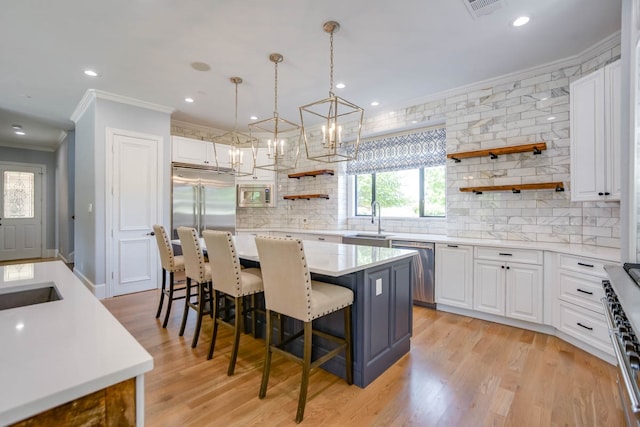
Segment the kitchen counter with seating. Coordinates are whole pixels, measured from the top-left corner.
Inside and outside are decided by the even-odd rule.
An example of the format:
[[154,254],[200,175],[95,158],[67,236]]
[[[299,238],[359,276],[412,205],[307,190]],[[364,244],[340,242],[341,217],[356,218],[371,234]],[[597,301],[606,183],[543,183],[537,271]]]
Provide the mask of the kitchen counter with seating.
[[25,420],[39,425],[68,424],[104,424],[108,416],[114,425],[144,425],[144,373],[153,369],[153,358],[61,261],[0,266],[0,340],[2,347],[0,354],[0,425],[6,425]]
[[[327,242],[304,241],[304,247],[312,279],[347,287],[354,292],[354,301],[352,309],[353,373],[354,384],[364,388],[410,350],[410,339],[412,331],[412,274],[411,264],[417,251],[397,249],[350,245]],[[260,265],[254,236],[235,236],[234,240],[239,257],[243,264],[250,266]],[[314,327],[333,333],[343,330],[343,316],[339,313],[334,313],[314,322]],[[345,374],[344,357],[337,357],[324,364],[323,368],[343,378]],[[327,351],[332,345],[324,346],[321,339],[313,348],[319,355]],[[285,323],[285,333],[289,329]]]

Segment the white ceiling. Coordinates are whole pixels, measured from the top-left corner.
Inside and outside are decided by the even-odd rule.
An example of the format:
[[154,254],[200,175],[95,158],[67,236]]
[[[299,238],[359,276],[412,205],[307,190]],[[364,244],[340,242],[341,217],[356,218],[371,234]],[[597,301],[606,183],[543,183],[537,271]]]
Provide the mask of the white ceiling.
[[[347,88],[335,90],[336,94],[365,108],[365,116],[408,105],[410,100],[572,56],[620,30],[621,0],[504,0],[501,10],[474,20],[462,0],[271,0],[107,0],[5,0],[0,15],[0,145],[32,147],[36,145],[54,147],[59,143],[62,131],[74,128],[70,117],[87,89],[96,89],[174,108],[173,119],[223,129],[234,128],[234,86],[228,78],[239,75],[245,82],[239,86],[238,126],[244,128],[253,114],[263,119],[273,115],[274,67],[267,56],[274,51],[283,54],[284,62],[279,65],[279,116],[299,123],[298,106],[327,97],[329,89],[329,35],[322,30],[323,22],[336,19],[342,27],[335,35],[335,83],[344,82]],[[509,22],[522,13],[533,17],[529,25],[514,29]],[[197,61],[211,65],[208,72],[195,71],[189,64]],[[95,68],[101,76],[93,79],[82,74],[85,68]],[[27,135],[18,137],[10,125],[21,124]],[[183,101],[186,95],[196,99],[192,105]],[[377,107],[369,106],[374,99],[381,104]]]

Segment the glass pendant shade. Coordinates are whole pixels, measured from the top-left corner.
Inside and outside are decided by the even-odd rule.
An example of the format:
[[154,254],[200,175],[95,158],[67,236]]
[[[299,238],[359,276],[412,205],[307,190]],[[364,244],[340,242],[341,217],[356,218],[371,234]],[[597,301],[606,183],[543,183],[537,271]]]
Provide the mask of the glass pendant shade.
[[279,172],[294,169],[297,165],[300,150],[301,128],[299,125],[283,118],[279,117],[277,109],[278,69],[278,64],[283,61],[283,55],[274,53],[269,56],[270,61],[275,64],[275,83],[274,110],[273,117],[260,121],[248,124],[252,138],[254,136],[254,152],[256,156],[256,168]]
[[334,163],[356,159],[364,115],[364,109],[351,102],[337,96],[333,92],[333,35],[341,26],[333,20],[325,23],[323,27],[324,31],[330,34],[330,78],[329,97],[299,107],[303,131],[303,135],[307,157],[309,159],[327,163]]
[[236,176],[246,176],[254,174],[255,162],[255,156],[254,147],[255,139],[248,135],[237,131],[238,84],[242,83],[241,77],[233,77],[229,80],[235,85],[235,121],[234,130],[215,137],[213,138],[218,170],[222,172],[227,172]]

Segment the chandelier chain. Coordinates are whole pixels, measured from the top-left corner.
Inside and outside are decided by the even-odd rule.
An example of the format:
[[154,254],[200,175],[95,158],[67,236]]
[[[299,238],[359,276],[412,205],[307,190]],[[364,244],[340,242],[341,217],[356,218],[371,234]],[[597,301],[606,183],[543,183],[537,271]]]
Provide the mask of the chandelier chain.
[[275,78],[274,93],[275,91],[274,98],[274,115],[278,116],[277,115],[278,107],[278,62],[275,62]]
[[333,83],[334,79],[333,75],[334,71],[334,50],[333,35],[334,31],[332,30],[330,33],[330,88],[329,92],[332,97],[333,93]]
[[238,113],[238,82],[235,82],[235,117],[234,132],[237,131]]

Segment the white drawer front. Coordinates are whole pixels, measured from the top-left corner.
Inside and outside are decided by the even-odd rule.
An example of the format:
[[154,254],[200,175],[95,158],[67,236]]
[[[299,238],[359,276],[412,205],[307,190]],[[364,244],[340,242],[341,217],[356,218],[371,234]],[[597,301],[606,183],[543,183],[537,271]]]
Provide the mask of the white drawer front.
[[560,288],[560,298],[564,300],[598,312],[603,314],[603,308],[600,299],[604,297],[604,291],[601,284],[601,279],[589,275],[563,270],[559,270]]
[[508,248],[491,247],[475,246],[475,258],[480,259],[493,260],[509,262],[515,262],[533,264],[543,264],[543,252],[535,250],[528,250]]
[[607,263],[591,258],[580,257],[571,255],[559,254],[560,268],[570,269],[570,270],[594,275],[605,278],[607,277],[604,267]]
[[596,313],[578,306],[571,304],[560,302],[560,330],[584,342],[609,354],[613,354],[612,344],[609,337],[609,330],[604,315]]

